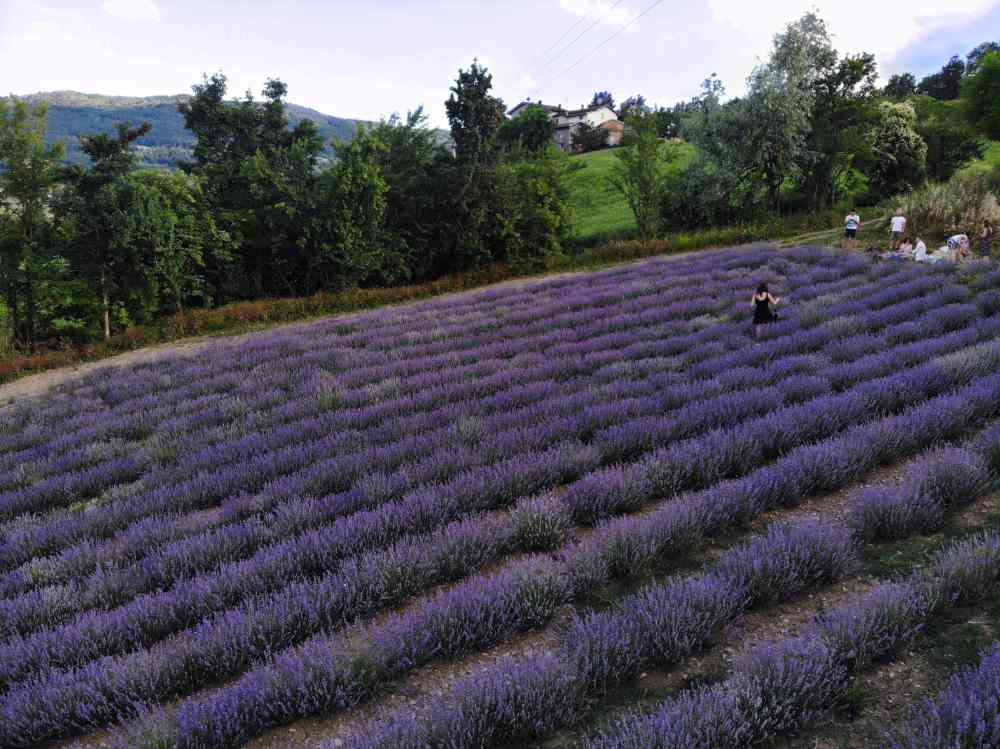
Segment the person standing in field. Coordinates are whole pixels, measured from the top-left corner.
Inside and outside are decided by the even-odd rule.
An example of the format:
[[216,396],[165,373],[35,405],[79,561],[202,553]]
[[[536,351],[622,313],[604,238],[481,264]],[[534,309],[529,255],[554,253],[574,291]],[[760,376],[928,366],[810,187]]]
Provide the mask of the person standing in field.
[[860,217],[852,207],[845,219],[845,238],[847,247],[854,250],[857,231],[861,222]]
[[992,242],[996,231],[988,219],[983,221],[983,225],[979,233],[979,247],[980,253],[983,257],[990,258],[992,253]]
[[900,207],[891,219],[890,224],[890,238],[892,251],[897,251],[902,237],[906,227],[906,220]]
[[756,337],[760,337],[762,325],[772,323],[777,319],[772,309],[772,305],[777,305],[780,301],[780,297],[776,297],[770,294],[766,283],[760,283],[755,294],[753,295],[751,303],[754,310],[753,323]]

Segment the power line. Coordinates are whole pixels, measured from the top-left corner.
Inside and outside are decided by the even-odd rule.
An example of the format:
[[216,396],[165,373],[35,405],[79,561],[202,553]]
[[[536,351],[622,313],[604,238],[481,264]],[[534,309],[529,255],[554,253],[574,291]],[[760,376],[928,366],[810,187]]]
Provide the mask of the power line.
[[575,29],[582,23],[590,18],[590,13],[578,19],[551,45],[541,53],[533,58],[532,64],[540,59],[545,57],[553,50]]
[[[591,56],[608,43],[625,31],[637,21],[664,2],[664,0],[656,0],[652,4],[580,58],[571,65],[556,75],[546,81],[546,84],[550,84],[572,70]],[[541,89],[539,85],[535,90]]]
[[543,68],[551,64],[574,45],[580,39],[595,27],[619,5],[625,0],[617,0],[610,7],[597,17],[594,21],[575,37],[553,57],[549,59],[543,64]]

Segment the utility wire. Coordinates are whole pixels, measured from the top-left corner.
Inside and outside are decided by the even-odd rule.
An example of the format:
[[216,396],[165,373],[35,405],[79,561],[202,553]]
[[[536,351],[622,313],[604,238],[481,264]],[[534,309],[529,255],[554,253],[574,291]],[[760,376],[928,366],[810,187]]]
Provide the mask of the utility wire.
[[[556,75],[546,81],[546,85],[555,81],[575,68],[591,56],[608,43],[625,31],[637,21],[646,15],[665,1],[663,0],[657,0],[608,37],[595,47],[585,54],[571,65]],[[535,90],[541,89],[539,85]]]
[[575,37],[554,56],[543,63],[543,69],[550,65],[572,47],[578,41],[603,20],[617,7],[625,0],[616,0],[610,7],[597,17],[594,21]]

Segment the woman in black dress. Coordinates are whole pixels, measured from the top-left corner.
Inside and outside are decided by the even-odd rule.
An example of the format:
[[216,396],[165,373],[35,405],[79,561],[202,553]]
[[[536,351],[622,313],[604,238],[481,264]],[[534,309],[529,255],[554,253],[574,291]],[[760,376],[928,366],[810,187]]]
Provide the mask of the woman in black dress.
[[761,325],[773,322],[776,318],[770,306],[776,305],[780,302],[780,298],[772,295],[769,291],[766,283],[760,283],[756,292],[753,296],[751,304],[754,310],[753,322],[756,336],[760,337]]

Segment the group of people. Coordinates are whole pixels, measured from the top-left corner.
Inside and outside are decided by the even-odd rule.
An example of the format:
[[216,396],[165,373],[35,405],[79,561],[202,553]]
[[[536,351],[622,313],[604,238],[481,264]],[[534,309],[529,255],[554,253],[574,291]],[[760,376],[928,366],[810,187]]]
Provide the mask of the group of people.
[[[892,258],[931,263],[943,261],[957,262],[973,256],[969,235],[963,233],[955,234],[947,239],[946,244],[933,251],[928,251],[925,243],[919,236],[906,234],[906,219],[901,208],[891,219],[889,227],[891,249],[879,255],[884,258]],[[992,252],[992,243],[997,231],[990,221],[985,220],[977,233],[979,254],[985,257],[990,257]],[[850,248],[855,248],[857,233],[861,223],[860,216],[853,210],[845,217],[845,243]]]

